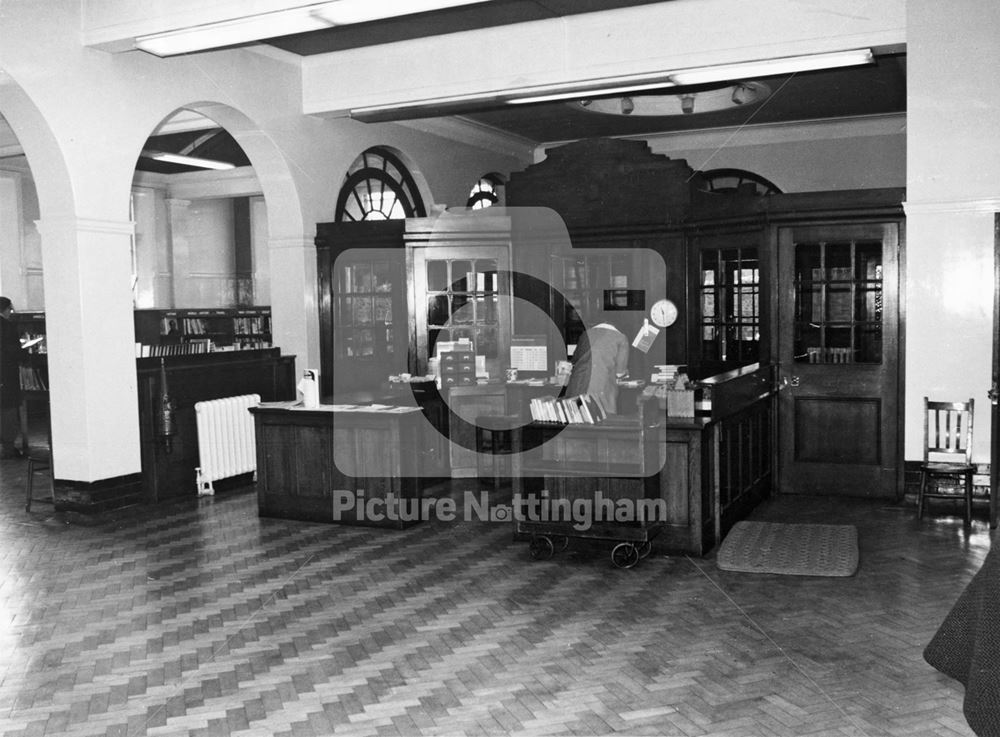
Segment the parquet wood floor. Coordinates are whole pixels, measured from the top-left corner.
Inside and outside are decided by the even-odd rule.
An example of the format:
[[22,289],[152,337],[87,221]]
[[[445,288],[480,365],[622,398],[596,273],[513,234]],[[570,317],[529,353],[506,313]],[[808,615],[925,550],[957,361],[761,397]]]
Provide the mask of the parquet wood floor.
[[485,522],[425,523],[400,532],[258,518],[252,488],[184,503],[130,511],[92,526],[69,522],[46,506],[23,512],[23,463],[4,461],[0,471],[0,735],[255,737],[458,735],[648,735],[769,737],[776,735],[971,735],[961,712],[962,688],[924,664],[920,652],[985,556],[990,540],[985,521],[965,532],[958,517],[915,518],[914,508],[854,500],[781,497],[758,508],[754,518],[858,524],[862,566],[853,578],[806,578],[721,572],[712,558],[652,556],[630,571],[614,569],[605,550],[570,552],[534,563],[506,525]]

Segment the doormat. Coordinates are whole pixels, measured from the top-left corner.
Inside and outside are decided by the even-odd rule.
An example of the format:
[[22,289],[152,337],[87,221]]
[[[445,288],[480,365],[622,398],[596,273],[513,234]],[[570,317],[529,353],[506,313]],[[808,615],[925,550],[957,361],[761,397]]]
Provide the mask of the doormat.
[[730,571],[808,576],[851,576],[857,571],[859,556],[856,527],[852,525],[777,523],[744,520],[736,523],[724,539],[717,556],[718,569]]

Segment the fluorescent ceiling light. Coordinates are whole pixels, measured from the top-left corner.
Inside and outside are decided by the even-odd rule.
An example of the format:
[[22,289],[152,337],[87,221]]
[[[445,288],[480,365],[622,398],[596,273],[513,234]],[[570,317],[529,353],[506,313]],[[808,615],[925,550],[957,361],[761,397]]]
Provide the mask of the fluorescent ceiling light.
[[144,150],[141,154],[142,157],[160,161],[208,169],[221,170],[235,169],[235,165],[228,162],[219,161],[215,160],[157,151]]
[[676,85],[693,85],[755,78],[759,77],[822,69],[869,64],[875,61],[871,49],[860,49],[848,51],[779,58],[682,70],[670,73],[669,77]]
[[349,112],[350,116],[360,116],[401,110],[411,110],[425,108],[435,108],[454,104],[467,103],[490,103],[497,102],[497,95],[493,93],[472,93],[465,95],[460,95],[396,103],[380,104],[351,108]]
[[523,104],[570,99],[583,99],[611,94],[617,94],[647,90],[667,88],[675,86],[673,82],[665,80],[660,82],[638,85],[633,85],[604,88],[597,88],[591,87],[569,91],[543,95],[516,97],[505,101],[510,104]]
[[316,7],[313,11],[314,15],[334,25],[352,24],[461,6],[480,3],[486,0],[336,0]]
[[290,9],[258,14],[137,37],[134,43],[136,48],[163,57],[252,42],[264,39],[324,29],[334,25],[351,24],[483,2],[487,0],[336,0],[331,2],[309,4]]
[[136,48],[162,57],[256,41],[262,39],[327,28],[331,25],[312,13],[313,5],[289,10],[261,14],[138,37],[134,40]]

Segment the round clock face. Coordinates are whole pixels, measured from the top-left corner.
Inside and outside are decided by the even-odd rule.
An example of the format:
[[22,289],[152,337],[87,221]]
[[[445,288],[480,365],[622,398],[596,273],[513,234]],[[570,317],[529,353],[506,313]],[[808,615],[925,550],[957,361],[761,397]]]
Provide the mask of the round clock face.
[[655,325],[662,328],[672,325],[676,320],[678,316],[678,312],[676,307],[673,302],[667,299],[660,299],[652,306],[650,315],[652,320]]

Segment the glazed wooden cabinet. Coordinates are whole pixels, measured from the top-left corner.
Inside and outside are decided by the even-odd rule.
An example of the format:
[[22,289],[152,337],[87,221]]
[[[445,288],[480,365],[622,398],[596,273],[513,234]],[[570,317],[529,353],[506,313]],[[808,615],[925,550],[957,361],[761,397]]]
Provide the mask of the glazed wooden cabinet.
[[408,221],[405,234],[407,261],[410,340],[415,374],[426,374],[429,369],[429,359],[437,355],[440,343],[465,339],[471,342],[472,349],[484,362],[484,369],[492,379],[500,378],[508,363],[511,332],[511,250],[509,221],[502,217],[469,216]]
[[389,375],[408,372],[407,295],[403,241],[404,220],[378,222],[344,223],[322,223],[317,226],[317,267],[318,271],[321,375],[322,394],[326,396],[368,392],[369,397],[379,388]]

